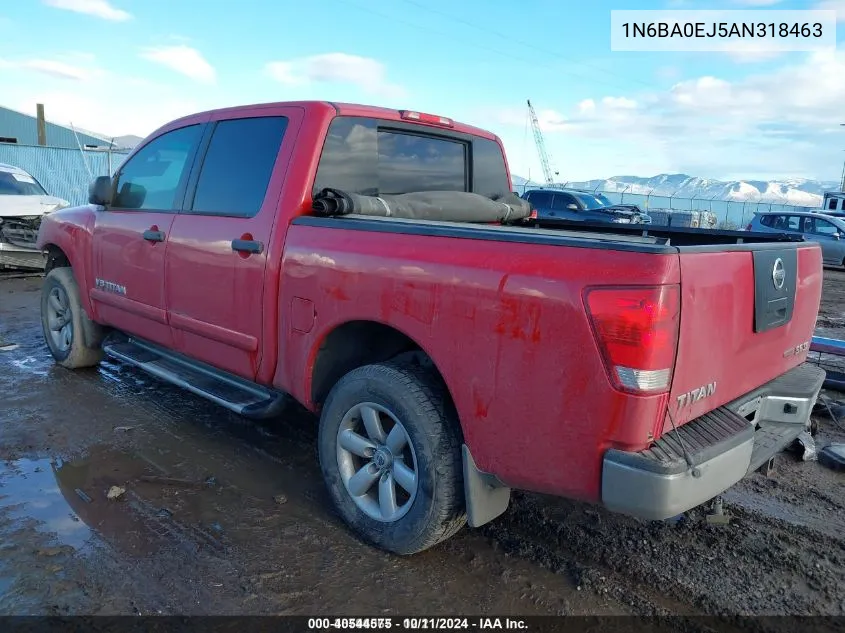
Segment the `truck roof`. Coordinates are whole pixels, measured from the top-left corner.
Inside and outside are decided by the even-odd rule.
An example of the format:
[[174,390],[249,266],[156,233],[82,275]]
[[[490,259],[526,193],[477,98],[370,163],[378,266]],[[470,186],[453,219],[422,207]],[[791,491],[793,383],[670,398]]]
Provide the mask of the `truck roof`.
[[[311,100],[298,101],[272,102],[240,105],[226,108],[222,108],[193,113],[170,122],[158,129],[168,128],[180,123],[187,123],[191,121],[200,119],[211,114],[224,112],[228,114],[233,114],[243,110],[250,110],[283,106],[292,106],[305,108],[306,113],[317,111],[324,112],[328,109],[333,109],[336,115],[368,117],[397,121],[403,121],[401,114],[403,111],[422,112],[413,109],[401,110],[360,104]],[[411,121],[415,124],[423,125],[442,130],[451,130],[461,133],[468,134],[501,142],[498,136],[486,130],[450,119],[453,125],[449,127],[433,124],[422,121]]]

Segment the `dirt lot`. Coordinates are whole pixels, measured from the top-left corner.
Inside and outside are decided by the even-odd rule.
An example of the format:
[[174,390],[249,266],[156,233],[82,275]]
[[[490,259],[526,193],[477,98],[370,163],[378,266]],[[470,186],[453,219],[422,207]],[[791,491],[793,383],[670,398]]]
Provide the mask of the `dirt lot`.
[[[42,341],[38,314],[40,278],[0,278],[0,350],[0,389],[0,614],[234,614],[249,613],[365,615],[384,614],[651,614],[656,613],[845,614],[845,492],[842,475],[784,453],[773,476],[753,475],[726,494],[725,509],[735,517],[728,527],[707,526],[699,510],[674,523],[645,523],[607,513],[600,508],[529,494],[517,494],[507,514],[481,530],[466,529],[444,545],[411,558],[395,558],[359,543],[333,515],[321,482],[315,454],[316,422],[309,414],[291,408],[281,421],[257,425],[127,367],[107,362],[96,370],[73,373],[54,366]],[[826,271],[824,304],[818,325],[825,335],[845,335],[845,273]],[[845,441],[845,434],[826,418],[819,418],[818,444]],[[115,485],[127,490],[118,500],[107,500],[107,491]],[[163,483],[155,477],[180,478],[185,483]]]

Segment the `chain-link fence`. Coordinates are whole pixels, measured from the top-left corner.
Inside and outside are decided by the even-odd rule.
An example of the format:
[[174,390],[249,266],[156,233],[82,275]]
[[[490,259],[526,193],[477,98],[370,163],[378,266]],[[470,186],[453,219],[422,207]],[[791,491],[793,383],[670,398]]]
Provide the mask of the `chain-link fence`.
[[[736,229],[744,229],[757,212],[795,212],[819,210],[819,208],[757,201],[728,201],[705,197],[683,197],[647,194],[637,194],[619,190],[613,191],[597,188],[593,192],[602,194],[615,204],[635,204],[651,215],[653,223],[664,225],[675,219],[674,224],[679,223],[703,228]],[[513,188],[520,196],[528,189],[542,188],[535,185],[520,185]]]
[[87,204],[89,183],[98,176],[113,174],[127,155],[129,151],[86,150],[0,143],[0,162],[18,167],[26,171],[39,181],[49,194],[67,200],[73,205]]

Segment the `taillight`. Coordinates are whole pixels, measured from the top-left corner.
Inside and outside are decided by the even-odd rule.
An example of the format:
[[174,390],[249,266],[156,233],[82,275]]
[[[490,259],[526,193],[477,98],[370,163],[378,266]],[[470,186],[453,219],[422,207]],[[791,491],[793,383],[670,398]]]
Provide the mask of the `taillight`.
[[437,115],[405,110],[400,111],[400,117],[405,120],[409,120],[416,121],[449,127],[453,127],[453,122],[451,119]]
[[603,287],[587,289],[585,303],[604,362],[612,383],[619,390],[637,393],[658,393],[668,391],[671,384],[677,346],[680,314],[680,290],[678,284],[652,287]]
[[745,231],[751,231],[752,229],[752,223],[749,223],[746,227]]

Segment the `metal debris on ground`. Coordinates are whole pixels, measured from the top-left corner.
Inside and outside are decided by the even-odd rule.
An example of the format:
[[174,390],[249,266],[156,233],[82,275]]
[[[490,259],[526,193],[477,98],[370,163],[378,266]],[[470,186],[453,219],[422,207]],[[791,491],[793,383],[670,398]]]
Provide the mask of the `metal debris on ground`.
[[10,342],[0,338],[0,351],[11,351],[17,349],[19,346],[15,343]]
[[125,488],[118,486],[112,486],[107,493],[107,498],[110,500],[115,500],[120,498],[126,492]]
[[284,495],[277,495],[273,498],[276,503],[281,505],[287,503],[287,497]]
[[796,442],[801,450],[801,457],[802,461],[813,461],[817,460],[817,454],[815,441],[809,431],[804,431],[796,438]]
[[845,444],[838,443],[828,445],[819,451],[818,458],[819,463],[834,470],[841,471],[845,470]]
[[113,429],[114,432],[127,432],[135,428],[134,426],[118,426]]
[[[845,430],[845,426],[840,420],[845,418],[845,403],[835,400],[824,394],[818,397],[816,404],[820,414],[830,418],[836,426],[842,430]],[[814,407],[814,414],[816,412]]]
[[713,510],[710,514],[706,515],[706,522],[711,525],[728,525],[731,519],[731,515],[724,512],[722,497],[717,497],[713,503]]
[[92,498],[85,493],[85,492],[78,488],[77,487],[74,491],[80,498],[81,499],[87,503],[91,503],[92,502]]

